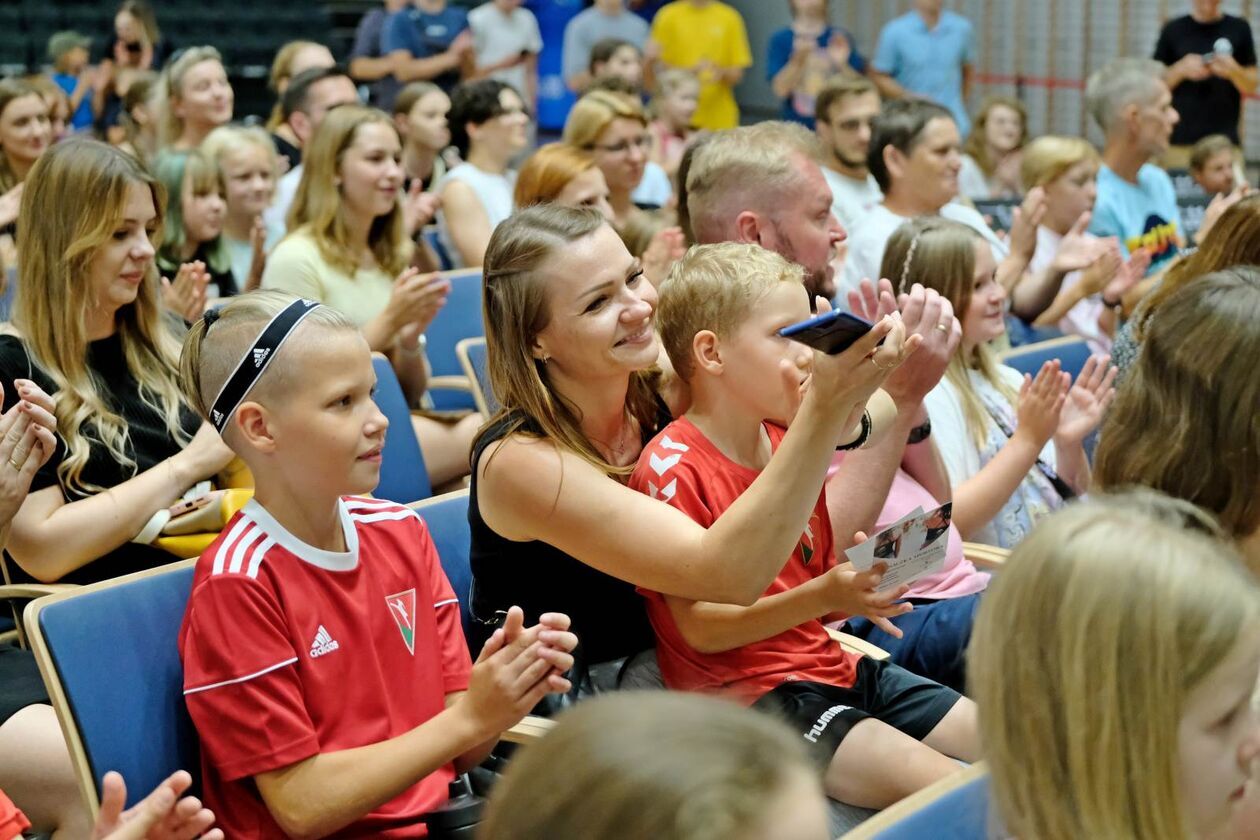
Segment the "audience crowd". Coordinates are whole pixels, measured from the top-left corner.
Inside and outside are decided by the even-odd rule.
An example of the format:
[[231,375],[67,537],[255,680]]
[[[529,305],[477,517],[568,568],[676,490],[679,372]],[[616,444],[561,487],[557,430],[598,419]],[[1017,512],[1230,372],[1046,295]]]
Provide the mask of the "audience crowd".
[[[833,23],[830,0],[791,0],[758,65],[779,104],[778,120],[741,116],[734,90],[755,62],[742,15],[721,0],[596,0],[571,18],[554,48],[575,101],[558,133],[538,128],[542,27],[522,0],[387,0],[363,15],[348,55],[308,39],[285,43],[269,69],[270,113],[240,114],[225,52],[163,36],[164,7],[125,0],[103,47],[69,29],[48,39],[45,74],[0,79],[0,543],[5,584],[74,590],[198,556],[179,636],[149,641],[178,648],[200,762],[129,798],[118,773],[105,774],[91,813],[48,684],[26,647],[0,641],[0,840],[30,832],[60,838],[446,837],[424,818],[459,793],[463,774],[492,778],[479,838],[828,838],[985,760],[995,826],[1018,838],[1257,838],[1260,828],[1260,209],[1239,144],[1242,103],[1260,84],[1250,23],[1202,0],[1166,22],[1150,55],[1101,60],[1084,82],[1084,109],[1103,141],[1040,133],[1019,97],[977,94],[975,25],[939,0],[916,0],[868,45]],[[469,533],[462,548],[434,538],[419,499],[373,498],[398,438],[414,442],[423,484],[466,506]],[[878,536],[927,510],[944,557],[916,575]],[[855,331],[829,353],[781,332],[817,316]],[[498,743],[528,715],[556,718],[539,741],[514,752]],[[453,329],[485,355],[452,385]],[[439,391],[479,391],[481,408],[435,409]],[[871,538],[878,560],[864,569],[845,554]],[[456,306],[478,274],[479,314]]]

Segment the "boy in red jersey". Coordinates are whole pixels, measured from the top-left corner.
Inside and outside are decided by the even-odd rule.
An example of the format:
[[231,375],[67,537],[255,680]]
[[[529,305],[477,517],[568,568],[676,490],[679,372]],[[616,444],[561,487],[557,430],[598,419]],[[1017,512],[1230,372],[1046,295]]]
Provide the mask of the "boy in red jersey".
[[[817,751],[829,796],[852,805],[879,809],[960,769],[950,756],[973,762],[979,758],[974,704],[949,689],[890,664],[847,653],[829,637],[823,622],[859,613],[880,622],[909,608],[892,603],[905,589],[876,594],[880,571],[859,573],[837,563],[824,491],[795,551],[767,592],[751,607],[704,603],[644,591],[658,643],[657,656],[665,682],[671,688],[721,693],[786,718]],[[800,267],[756,245],[727,243],[694,247],[676,264],[660,289],[656,323],[676,373],[689,384],[693,401],[688,412],[665,428],[643,451],[630,485],[676,507],[708,526],[754,482],[783,437],[807,384],[812,350],[778,335],[780,329],[812,317]]]
[[368,345],[351,323],[333,309],[276,292],[258,292],[235,298],[197,323],[186,340],[180,368],[188,397],[254,472],[256,497],[230,521],[198,562],[180,639],[186,702],[201,739],[204,799],[229,837],[422,837],[422,815],[446,800],[448,781],[486,756],[502,731],[516,723],[548,692],[566,690],[574,638],[563,615],[551,614],[526,630],[515,607],[473,665],[461,630],[459,608],[424,524],[412,510],[390,502],[356,497],[377,485],[387,421],[372,400],[375,379]]

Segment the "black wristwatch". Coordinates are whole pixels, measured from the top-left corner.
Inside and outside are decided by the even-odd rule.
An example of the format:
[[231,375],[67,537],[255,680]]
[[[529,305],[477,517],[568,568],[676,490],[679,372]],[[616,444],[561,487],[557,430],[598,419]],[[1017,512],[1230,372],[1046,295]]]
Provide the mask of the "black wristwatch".
[[910,430],[907,440],[907,444],[910,445],[921,443],[930,436],[932,429],[930,417],[921,424]]
[[860,448],[868,441],[872,430],[872,422],[868,411],[864,410],[861,420],[861,430],[859,435],[856,439],[849,443],[840,445],[836,447],[836,451],[848,451]]

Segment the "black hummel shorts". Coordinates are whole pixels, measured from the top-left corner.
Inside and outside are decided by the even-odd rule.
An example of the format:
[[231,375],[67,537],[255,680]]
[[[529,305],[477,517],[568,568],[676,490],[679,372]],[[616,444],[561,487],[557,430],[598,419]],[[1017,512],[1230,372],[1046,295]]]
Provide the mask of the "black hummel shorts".
[[751,707],[780,716],[806,740],[812,753],[825,769],[848,732],[862,719],[875,718],[921,742],[962,697],[956,691],[919,676],[887,660],[875,660],[864,656],[856,664],[857,673],[854,685],[850,688],[805,681],[784,682],[757,700]]

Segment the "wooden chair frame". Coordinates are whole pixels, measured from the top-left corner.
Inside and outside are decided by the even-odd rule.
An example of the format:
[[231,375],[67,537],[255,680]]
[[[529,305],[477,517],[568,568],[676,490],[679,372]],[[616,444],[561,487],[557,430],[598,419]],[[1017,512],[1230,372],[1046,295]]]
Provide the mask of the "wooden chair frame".
[[[485,337],[474,337],[460,340],[456,346],[456,354],[467,379],[476,406],[479,413],[488,420],[493,414],[487,400],[475,367],[469,354],[469,347],[478,343],[485,344]],[[489,388],[489,383],[484,384]]]

